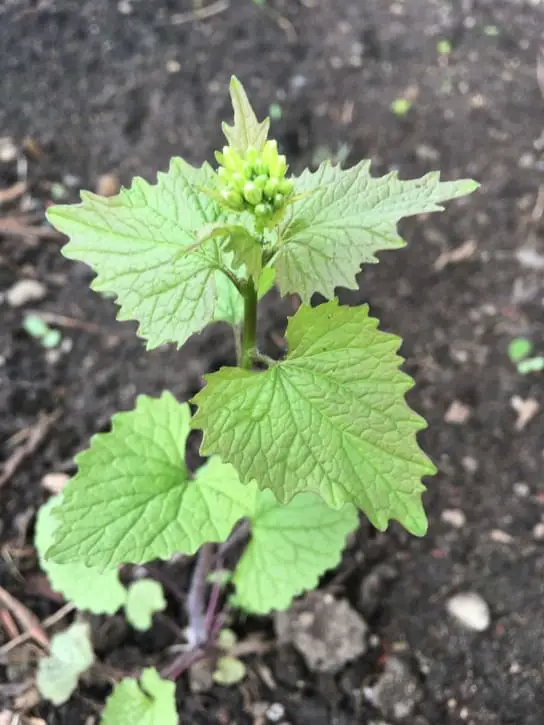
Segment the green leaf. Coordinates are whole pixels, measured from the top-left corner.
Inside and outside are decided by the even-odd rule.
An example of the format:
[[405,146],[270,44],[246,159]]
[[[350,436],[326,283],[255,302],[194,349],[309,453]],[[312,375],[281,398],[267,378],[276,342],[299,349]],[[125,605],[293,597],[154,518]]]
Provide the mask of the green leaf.
[[394,114],[399,117],[402,117],[408,114],[412,107],[412,103],[409,99],[403,98],[396,98],[391,104],[391,109]]
[[282,610],[288,608],[293,598],[306,590],[315,588],[321,575],[339,563],[347,535],[358,526],[358,518],[354,506],[348,505],[339,510],[332,509],[320,498],[313,494],[298,494],[286,505],[280,505],[270,490],[260,494],[260,500],[254,515],[250,517],[251,527],[251,540],[235,570],[233,580],[237,592],[232,602],[246,611],[258,614],[267,614],[271,609]]
[[47,503],[40,508],[37,519],[35,537],[35,544],[38,554],[41,568],[46,574],[53,590],[61,594],[68,600],[74,603],[79,610],[87,610],[96,614],[113,614],[126,602],[126,590],[120,582],[117,570],[111,569],[103,572],[99,569],[87,567],[81,562],[66,564],[59,564],[46,557],[46,553],[53,543],[55,532],[58,527],[59,523],[53,512],[62,502],[62,493],[50,499]]
[[141,563],[157,558],[166,559],[176,552],[193,553],[205,542],[223,541],[236,523],[253,505],[256,488],[240,486],[235,470],[215,457],[198,470],[195,480],[191,480],[184,461],[186,440],[189,430],[190,411],[188,405],[178,403],[171,394],[166,392],[158,399],[140,396],[133,411],[116,414],[112,421],[112,432],[93,436],[90,449],[76,456],[79,472],[65,487],[63,504],[54,511],[60,520],[53,545],[46,555],[58,563],[82,562],[89,566],[106,568],[124,563]]
[[234,648],[236,644],[237,640],[236,634],[232,630],[228,628],[223,628],[219,633],[217,639],[217,646],[221,649],[228,652]]
[[288,324],[286,335],[289,347],[287,358],[263,372],[226,368],[205,377],[208,384],[193,399],[199,408],[191,424],[204,432],[201,451],[204,455],[216,453],[235,466],[242,482],[256,481],[260,489],[271,489],[281,502],[287,502],[298,492],[314,492],[320,494],[328,505],[338,509],[346,502],[360,507],[378,529],[386,529],[389,519],[396,519],[413,534],[424,535],[427,524],[421,501],[421,476],[436,472],[434,467],[417,445],[416,432],[426,426],[425,421],[409,409],[403,397],[414,381],[398,369],[402,359],[396,355],[401,339],[377,330],[377,320],[368,316],[368,306],[357,308],[342,307],[334,300],[313,309],[302,306]]
[[106,703],[102,718],[101,725],[177,725],[178,720],[175,697],[175,683],[162,679],[155,668],[148,668],[143,671],[140,682],[132,678],[123,679],[115,688]]
[[158,582],[150,579],[141,579],[132,583],[128,589],[128,593],[125,608],[125,614],[130,624],[136,629],[143,631],[148,630],[152,624],[152,617],[154,613],[165,610],[167,604],[164,595],[162,587]]
[[513,363],[518,363],[529,355],[531,354],[533,346],[530,340],[519,336],[510,342],[508,348],[508,356]]
[[74,623],[65,631],[54,636],[51,641],[50,655],[40,660],[38,665],[37,682],[38,689],[42,695],[56,705],[60,705],[66,702],[77,687],[79,676],[91,667],[95,659],[90,640],[90,626],[86,623]]
[[544,356],[539,356],[535,357],[522,360],[517,364],[517,369],[520,374],[524,375],[529,374],[535,372],[540,372],[544,370]]
[[258,240],[244,227],[240,225],[230,224],[215,224],[208,225],[202,230],[200,239],[205,240],[211,238],[221,238],[225,240],[223,248],[226,252],[232,252],[232,265],[233,269],[241,269],[248,272],[255,279],[259,279],[262,269],[262,247]]
[[405,245],[396,228],[399,220],[407,216],[441,210],[440,202],[471,193],[479,186],[473,181],[440,182],[438,172],[432,172],[417,180],[400,181],[394,171],[378,179],[370,176],[370,162],[363,162],[348,170],[343,170],[324,162],[316,172],[305,171],[296,181],[295,194],[305,195],[293,204],[291,214],[280,233],[280,240],[274,263],[277,273],[277,279],[282,295],[292,292],[300,294],[304,302],[308,302],[315,291],[331,299],[337,286],[356,288],[355,275],[359,272],[361,264],[378,262],[375,253],[380,250],[400,248]]
[[265,267],[262,271],[261,275],[259,279],[258,288],[258,298],[260,299],[274,286],[276,278],[276,273],[274,267]]
[[246,668],[242,661],[235,657],[229,656],[223,656],[218,658],[216,670],[214,671],[213,676],[214,681],[219,684],[225,686],[231,686],[237,684],[244,679],[246,672]]
[[42,338],[50,332],[50,328],[48,326],[39,316],[32,314],[26,314],[23,320],[23,326],[26,332],[33,338]]
[[[234,298],[239,294],[229,277],[221,256],[218,241],[214,239],[199,244],[195,235],[203,224],[217,221],[222,213],[217,203],[199,190],[202,186],[213,185],[214,173],[207,163],[198,170],[179,158],[173,158],[168,173],[158,173],[158,184],[152,185],[139,178],[134,179],[131,187],[110,198],[104,198],[89,192],[81,192],[81,204],[53,206],[47,212],[48,221],[72,239],[63,249],[64,256],[86,262],[98,273],[91,286],[97,291],[115,294],[120,307],[118,320],[136,319],[140,324],[138,334],[147,340],[148,349],[171,341],[181,346],[191,334],[201,331],[212,320],[225,319],[225,307],[228,311],[227,321],[232,322],[231,305],[224,305],[223,297]],[[239,316],[243,306],[240,299]]]
[[246,92],[239,80],[233,76],[230,83],[230,92],[234,113],[234,124],[230,126],[224,122],[221,126],[230,146],[241,153],[245,153],[249,147],[253,147],[258,151],[262,150],[267,139],[270,122],[268,118],[263,121],[259,122],[249,101]]

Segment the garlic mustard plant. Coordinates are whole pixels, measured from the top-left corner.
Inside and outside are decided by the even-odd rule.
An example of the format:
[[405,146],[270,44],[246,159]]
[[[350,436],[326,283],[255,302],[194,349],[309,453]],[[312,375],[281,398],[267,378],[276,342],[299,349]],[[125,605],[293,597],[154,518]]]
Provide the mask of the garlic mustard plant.
[[[441,202],[471,193],[478,185],[470,180],[442,182],[436,171],[414,180],[400,180],[396,172],[373,178],[367,160],[347,169],[327,163],[294,177],[274,140],[268,140],[269,120],[259,122],[238,79],[230,82],[235,122],[222,126],[228,143],[216,156],[218,166],[194,167],[177,157],[153,185],[137,177],[129,188],[108,199],[82,191],[80,204],[52,206],[48,211],[49,222],[70,238],[62,253],[90,265],[96,273],[93,289],[116,296],[120,320],[136,320],[149,349],[169,342],[179,346],[214,320],[230,322],[239,338],[239,364],[207,375],[203,389],[193,398],[197,413],[165,391],[158,399],[140,395],[134,410],[114,415],[111,432],[94,435],[89,448],[77,456],[78,471],[52,510],[53,523],[42,556],[54,586],[74,592],[67,574],[102,582],[116,588],[101,606],[86,592],[76,592],[84,605],[110,612],[127,599],[117,576],[118,567],[202,551],[196,566],[202,592],[215,559],[210,544],[221,543],[220,552],[246,527],[249,541],[230,577],[231,603],[257,615],[288,607],[294,596],[317,585],[321,573],[338,564],[347,535],[356,528],[360,510],[382,531],[393,518],[417,537],[426,533],[427,521],[422,504],[423,478],[436,469],[415,440],[425,421],[408,407],[404,395],[414,382],[400,369],[399,338],[380,330],[367,305],[356,308],[340,305],[334,293],[340,287],[356,289],[361,264],[377,263],[376,252],[405,246],[396,226],[402,217],[441,210]],[[131,722],[176,723],[174,690],[165,679],[174,678],[183,667],[174,666],[160,677],[154,669],[144,671],[141,683],[131,678],[119,684],[105,707],[104,722],[124,725],[126,699],[132,698]],[[260,297],[276,282],[282,295],[298,293],[302,304],[286,325],[287,354],[280,361],[267,358],[257,346],[257,306]],[[196,473],[186,470],[185,442],[192,428],[202,431],[201,452],[208,460]],[[190,636],[197,649],[218,633],[217,620],[213,616]],[[309,302],[316,291],[329,300],[314,307]],[[151,614],[141,614],[136,620],[149,624]]]

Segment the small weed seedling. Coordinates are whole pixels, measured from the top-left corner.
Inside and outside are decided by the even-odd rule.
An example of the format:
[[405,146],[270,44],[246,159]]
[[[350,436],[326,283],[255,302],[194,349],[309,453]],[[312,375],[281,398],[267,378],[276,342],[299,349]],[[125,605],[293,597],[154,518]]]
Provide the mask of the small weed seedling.
[[[96,272],[93,289],[115,295],[121,320],[135,319],[149,349],[171,342],[178,346],[216,320],[231,323],[238,338],[239,364],[207,375],[205,387],[195,396],[196,414],[166,391],[159,399],[140,395],[134,410],[114,415],[111,432],[95,435],[88,450],[77,456],[78,472],[51,506],[40,551],[54,588],[62,590],[81,608],[105,612],[125,606],[136,626],[148,626],[152,613],[164,605],[160,593],[142,592],[150,601],[139,608],[119,582],[118,567],[199,552],[188,597],[189,650],[159,673],[151,668],[118,684],[106,705],[103,724],[176,723],[173,679],[210,646],[216,647],[224,623],[225,551],[250,539],[227,584],[234,589],[229,604],[256,615],[287,608],[295,595],[316,586],[322,573],[338,564],[347,535],[356,528],[360,509],[380,531],[394,518],[416,537],[426,533],[427,523],[421,500],[423,478],[436,470],[417,444],[416,435],[426,422],[407,406],[404,395],[414,382],[400,370],[399,337],[380,331],[366,304],[356,309],[338,304],[336,287],[356,288],[361,263],[377,263],[376,252],[405,246],[396,226],[402,217],[441,210],[441,202],[470,193],[478,186],[472,181],[441,182],[435,171],[417,180],[401,181],[395,172],[374,179],[367,161],[346,170],[325,162],[316,170],[289,177],[287,161],[268,137],[269,121],[258,121],[238,80],[231,80],[234,124],[222,126],[228,143],[216,156],[219,168],[192,166],[176,157],[154,186],[139,178],[118,195],[107,199],[82,191],[80,204],[49,208],[49,221],[71,239],[63,251],[67,257],[87,262]],[[282,295],[297,292],[303,302],[287,325],[288,352],[281,361],[269,359],[257,347],[257,304],[275,282]],[[193,475],[185,466],[186,441],[191,428],[203,431],[201,451],[208,461]],[[215,678],[231,683],[243,675],[243,669],[223,656],[217,666]],[[329,300],[313,308],[309,301],[317,291]],[[85,646],[78,673],[92,658]]]
[[519,337],[512,340],[508,347],[508,355],[512,363],[516,364],[517,372],[523,375],[544,371],[544,356],[540,355],[536,356],[531,356],[533,351],[533,345],[531,341],[526,338]]

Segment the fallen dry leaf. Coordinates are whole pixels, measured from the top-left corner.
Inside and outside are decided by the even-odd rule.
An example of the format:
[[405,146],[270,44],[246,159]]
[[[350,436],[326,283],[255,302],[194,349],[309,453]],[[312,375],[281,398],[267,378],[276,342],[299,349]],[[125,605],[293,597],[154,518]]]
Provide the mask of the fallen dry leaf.
[[443,252],[436,260],[434,264],[434,269],[440,271],[449,264],[463,261],[473,256],[477,248],[475,240],[470,239],[454,249]]
[[534,399],[530,398],[524,399],[519,396],[513,396],[511,399],[511,404],[518,417],[515,424],[515,431],[522,431],[538,412],[540,408],[539,403]]
[[9,187],[4,189],[0,189],[0,203],[6,203],[14,201],[24,194],[27,188],[27,185],[25,181],[19,181]]

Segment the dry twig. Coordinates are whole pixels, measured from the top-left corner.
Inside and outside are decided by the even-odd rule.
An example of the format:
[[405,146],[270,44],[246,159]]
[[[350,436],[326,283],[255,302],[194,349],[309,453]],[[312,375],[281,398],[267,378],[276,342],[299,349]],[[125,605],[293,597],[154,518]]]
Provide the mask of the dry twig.
[[0,601],[15,617],[19,621],[20,625],[26,629],[32,639],[33,639],[44,648],[48,649],[49,645],[49,639],[42,628],[38,619],[32,612],[8,592],[0,586]]
[[24,194],[27,188],[27,185],[25,181],[19,181],[11,186],[4,189],[0,189],[0,204],[5,203],[13,202],[14,201]]
[[32,238],[37,239],[43,239],[60,240],[64,237],[53,228],[48,226],[30,226],[21,221],[20,217],[7,217],[0,220],[0,234],[6,234]]
[[28,429],[28,435],[25,443],[14,451],[4,464],[2,473],[0,475],[0,488],[9,481],[23,461],[29,456],[34,453],[45,437],[51,425],[60,416],[60,410],[48,415],[40,415],[37,422]]
[[[75,605],[69,601],[53,614],[44,620],[41,627],[45,630],[55,625],[75,609]],[[27,630],[8,642],[0,648],[0,659],[18,646],[24,643],[33,637],[32,633]]]
[[171,19],[172,24],[177,26],[201,20],[207,19],[215,15],[225,11],[229,8],[230,4],[229,0],[218,0],[209,5],[192,11],[174,14]]

